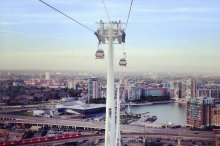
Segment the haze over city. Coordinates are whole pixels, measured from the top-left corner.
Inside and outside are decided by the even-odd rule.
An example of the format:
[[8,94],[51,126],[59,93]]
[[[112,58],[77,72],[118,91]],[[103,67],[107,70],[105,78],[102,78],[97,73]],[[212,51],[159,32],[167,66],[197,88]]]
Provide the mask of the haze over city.
[[[220,34],[220,1],[215,0],[211,1],[202,0],[198,1],[185,0],[181,2],[173,0],[166,1],[160,0],[156,1],[150,0],[146,1],[141,0],[133,2],[131,13],[126,32],[126,37],[125,50],[127,57],[128,67],[123,71],[157,71],[212,72],[220,72],[219,62]],[[98,48],[98,41],[96,37],[92,32],[46,6],[38,0],[33,1],[19,0],[21,1],[12,0],[8,1],[1,1],[0,6],[0,70],[19,69],[34,69],[57,70],[106,70],[106,60],[95,60],[95,53]],[[102,1],[76,1],[46,0],[46,2],[95,31],[100,25],[94,23],[102,20],[105,22],[109,21],[104,8]],[[113,1],[106,0],[105,3],[111,20],[126,22],[130,4],[130,1],[123,0],[121,1],[111,0]],[[116,72],[122,70],[118,65],[119,59],[123,57],[123,45],[114,44]],[[102,47],[107,55],[108,44],[104,44]]]

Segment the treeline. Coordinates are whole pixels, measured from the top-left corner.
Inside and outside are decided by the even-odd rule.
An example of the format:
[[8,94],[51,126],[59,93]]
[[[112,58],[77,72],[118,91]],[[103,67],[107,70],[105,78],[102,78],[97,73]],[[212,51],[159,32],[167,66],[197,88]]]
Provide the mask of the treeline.
[[168,96],[151,96],[145,97],[147,96],[141,96],[140,99],[133,100],[133,102],[137,102],[135,103],[141,102],[145,102],[145,101],[149,102],[162,101],[166,101],[170,100],[170,96],[166,95]]
[[95,99],[91,99],[90,98],[89,103],[100,104],[105,104],[106,102],[106,98],[93,98]]

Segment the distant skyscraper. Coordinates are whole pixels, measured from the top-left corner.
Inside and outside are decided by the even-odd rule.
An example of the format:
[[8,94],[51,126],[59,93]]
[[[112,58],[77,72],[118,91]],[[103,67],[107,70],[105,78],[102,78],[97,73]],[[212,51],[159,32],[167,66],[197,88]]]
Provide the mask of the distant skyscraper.
[[212,120],[212,109],[215,105],[215,99],[210,97],[198,97],[196,98],[190,98],[187,103],[187,118],[186,116],[187,121],[186,126],[197,127],[201,127],[211,125],[212,123],[211,118]]
[[50,80],[50,73],[51,72],[47,71],[46,70],[45,77],[46,80]]
[[197,86],[196,81],[191,79],[192,78],[189,78],[183,81],[182,93],[182,97],[187,99],[188,101],[190,98],[194,98],[197,97],[197,93],[196,89],[197,91]]
[[93,77],[89,79],[88,88],[88,100],[92,98],[101,98],[101,84],[98,79],[99,78]]

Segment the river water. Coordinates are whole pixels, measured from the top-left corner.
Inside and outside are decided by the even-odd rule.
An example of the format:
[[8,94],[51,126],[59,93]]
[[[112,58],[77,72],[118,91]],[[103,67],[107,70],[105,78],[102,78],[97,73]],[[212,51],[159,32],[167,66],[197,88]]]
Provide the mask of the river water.
[[[175,124],[175,125],[179,125],[184,126],[186,125],[186,104],[182,103],[165,103],[163,104],[142,105],[130,105],[130,109],[132,113],[137,114],[149,112],[149,115],[152,116],[157,116],[157,120],[153,123],[160,124],[168,124],[168,122],[171,122]],[[126,109],[127,111],[127,106]]]

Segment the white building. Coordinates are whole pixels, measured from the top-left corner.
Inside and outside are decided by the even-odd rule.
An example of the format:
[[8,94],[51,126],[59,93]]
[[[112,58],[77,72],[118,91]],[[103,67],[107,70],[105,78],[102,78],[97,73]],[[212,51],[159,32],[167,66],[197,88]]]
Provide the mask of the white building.
[[70,81],[69,83],[68,81],[68,89],[72,89],[76,90],[76,83],[74,83]]
[[45,77],[46,80],[50,80],[50,73],[51,72],[47,71],[46,70]]

